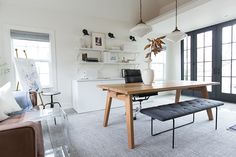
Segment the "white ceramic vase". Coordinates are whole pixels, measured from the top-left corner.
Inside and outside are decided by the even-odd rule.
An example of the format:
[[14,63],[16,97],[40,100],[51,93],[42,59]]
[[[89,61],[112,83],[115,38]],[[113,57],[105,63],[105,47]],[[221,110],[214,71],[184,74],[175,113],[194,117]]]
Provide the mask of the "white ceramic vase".
[[154,77],[154,71],[150,68],[150,64],[152,60],[151,61],[151,57],[150,59],[149,57],[147,61],[145,61],[148,65],[148,67],[142,71],[142,79],[144,84],[147,85],[151,85],[153,83]]

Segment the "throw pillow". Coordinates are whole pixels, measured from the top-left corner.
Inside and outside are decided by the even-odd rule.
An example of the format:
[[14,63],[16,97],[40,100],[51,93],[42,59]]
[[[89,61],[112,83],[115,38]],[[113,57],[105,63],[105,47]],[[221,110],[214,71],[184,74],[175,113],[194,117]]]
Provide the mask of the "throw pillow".
[[[8,116],[3,112],[3,110],[1,110],[2,106],[1,106],[1,102],[0,102],[0,121],[2,121],[8,118]],[[0,100],[1,101],[1,100]]]
[[12,93],[11,88],[11,84],[9,81],[8,83],[4,85],[4,86],[0,88],[0,101],[1,111],[6,114],[8,114],[12,112],[20,111],[21,109],[19,105],[17,103]]

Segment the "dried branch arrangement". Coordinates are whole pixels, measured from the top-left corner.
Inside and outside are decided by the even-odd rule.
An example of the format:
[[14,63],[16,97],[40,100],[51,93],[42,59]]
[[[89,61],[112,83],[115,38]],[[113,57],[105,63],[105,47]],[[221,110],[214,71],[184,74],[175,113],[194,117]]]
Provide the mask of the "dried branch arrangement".
[[151,56],[152,51],[155,56],[163,50],[163,45],[165,45],[165,42],[164,44],[163,39],[166,37],[164,36],[163,36],[155,39],[150,40],[152,39],[147,39],[150,43],[144,47],[144,51],[145,50],[148,48],[150,48],[150,52],[147,53],[145,57],[146,58],[152,57]]

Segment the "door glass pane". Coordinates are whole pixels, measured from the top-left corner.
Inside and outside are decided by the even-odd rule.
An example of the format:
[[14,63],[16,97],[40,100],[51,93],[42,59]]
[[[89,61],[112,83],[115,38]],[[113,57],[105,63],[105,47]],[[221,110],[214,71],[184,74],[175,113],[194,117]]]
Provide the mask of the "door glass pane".
[[212,31],[207,31],[209,32],[205,32],[205,46],[212,46]]
[[204,49],[203,48],[199,48],[198,50],[197,48],[197,61],[199,62],[203,62],[204,60],[204,50],[203,52]]
[[222,93],[230,93],[230,77],[222,77],[222,81],[221,85]]
[[232,94],[236,94],[236,78],[234,76],[232,79]]
[[222,76],[231,76],[231,61],[222,61]]
[[222,31],[222,43],[230,43],[231,41],[231,36],[232,38],[231,34],[232,36],[231,32],[232,28],[231,30],[232,26],[226,26],[228,27],[224,27]]
[[208,47],[206,48],[205,49],[205,61],[212,61],[212,47]]
[[210,76],[211,78],[212,74],[212,62],[205,62],[205,75],[203,76]]
[[197,63],[197,76],[203,76],[203,63]]
[[226,44],[222,45],[222,60],[226,60],[231,59],[231,44]]
[[236,60],[232,60],[232,76],[236,76]]
[[201,34],[197,34],[197,48],[203,47],[204,45],[204,33],[199,33]]
[[233,27],[233,42],[236,42],[236,23]]
[[236,43],[233,43],[232,50],[232,58],[235,59],[236,59]]
[[204,77],[202,77],[198,76],[197,79],[197,81],[204,81]]

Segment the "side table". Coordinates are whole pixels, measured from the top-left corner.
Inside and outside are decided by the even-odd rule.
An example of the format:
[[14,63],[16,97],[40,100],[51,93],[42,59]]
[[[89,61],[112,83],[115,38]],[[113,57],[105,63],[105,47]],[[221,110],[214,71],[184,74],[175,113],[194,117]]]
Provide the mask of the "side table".
[[[61,107],[53,107],[55,108],[50,108],[37,110],[33,110],[25,113],[24,120],[22,121],[29,121],[38,122],[40,121],[42,125],[43,134],[45,150],[45,156],[52,157],[50,156],[57,157],[69,157],[70,155],[70,151],[72,147],[69,134],[69,124],[67,115]],[[49,138],[50,142],[47,142]]]

